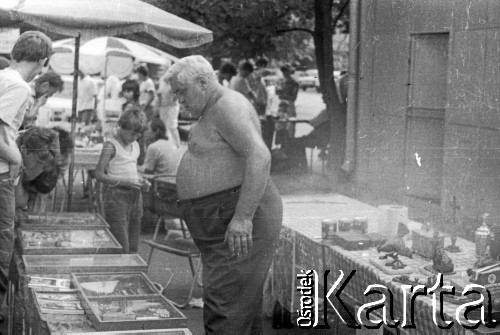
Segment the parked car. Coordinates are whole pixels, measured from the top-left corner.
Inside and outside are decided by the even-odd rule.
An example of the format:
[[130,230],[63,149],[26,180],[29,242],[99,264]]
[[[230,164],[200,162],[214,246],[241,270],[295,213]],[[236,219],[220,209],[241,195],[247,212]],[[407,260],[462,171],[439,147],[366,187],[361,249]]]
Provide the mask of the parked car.
[[296,73],[296,79],[299,84],[299,88],[305,90],[308,88],[312,88],[316,87],[316,82],[318,79],[318,70],[314,69],[309,69],[311,70],[301,71]]

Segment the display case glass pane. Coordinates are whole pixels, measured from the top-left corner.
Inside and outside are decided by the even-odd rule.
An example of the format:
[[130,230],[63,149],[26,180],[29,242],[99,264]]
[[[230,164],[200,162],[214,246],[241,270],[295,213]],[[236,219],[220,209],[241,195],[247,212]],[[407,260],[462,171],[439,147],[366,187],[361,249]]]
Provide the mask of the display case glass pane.
[[91,297],[119,296],[124,297],[130,296],[153,295],[158,293],[143,273],[130,273],[118,274],[114,274],[74,274],[75,281],[77,286],[86,296]]

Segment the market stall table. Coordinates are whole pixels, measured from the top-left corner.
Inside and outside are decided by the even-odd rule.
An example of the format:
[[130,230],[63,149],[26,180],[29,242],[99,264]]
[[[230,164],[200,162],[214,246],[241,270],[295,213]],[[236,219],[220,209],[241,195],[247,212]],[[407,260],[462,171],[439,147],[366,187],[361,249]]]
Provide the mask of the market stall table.
[[[84,190],[84,195],[88,196],[88,201],[90,208],[96,212],[99,212],[100,204],[100,200],[98,196],[98,185],[93,175],[93,172],[96,167],[100,157],[102,146],[98,146],[94,148],[75,148],[74,176],[71,180],[75,181],[78,173],[80,172],[82,176],[82,182]],[[62,212],[64,209],[64,205],[67,198],[68,186],[64,176],[62,179],[64,189],[61,210]],[[57,196],[57,192],[54,195],[54,203]],[[72,210],[68,208],[67,210]]]
[[[366,217],[368,221],[368,233],[377,232],[378,208],[338,194],[328,195],[284,196],[284,220],[278,249],[275,255],[273,273],[274,300],[279,302],[289,311],[294,312],[299,309],[300,302],[298,297],[296,276],[302,270],[312,269],[317,271],[320,279],[323,279],[323,270],[330,270],[330,281],[328,287],[332,286],[342,270],[346,276],[353,270],[357,271],[343,292],[355,309],[368,301],[363,293],[369,284],[383,284],[393,292],[395,308],[397,318],[403,309],[403,295],[400,284],[391,280],[396,276],[382,271],[369,260],[378,259],[379,255],[375,249],[349,251],[321,239],[321,222],[326,219],[338,220],[342,218]],[[415,329],[403,332],[411,334],[437,334],[444,333],[465,334],[465,329],[456,322],[451,330],[441,330],[433,323],[432,312],[432,301],[430,297],[417,297],[416,302]],[[474,244],[459,238],[457,244],[463,251],[449,254],[455,265],[455,275],[451,277],[445,276],[445,280],[454,279],[458,281],[466,279],[466,269],[471,268],[476,261]],[[405,258],[405,263],[415,269],[419,269],[433,261],[414,255],[413,259]],[[444,314],[454,320],[458,305],[444,301]],[[418,270],[409,276],[427,280],[427,275]],[[419,222],[408,221],[409,230],[421,229]],[[451,244],[448,237],[445,244]]]
[[[119,292],[123,289],[131,290],[137,287],[135,298],[136,307],[151,303],[155,299],[162,303],[170,312],[153,322],[149,322],[150,318],[144,319],[133,325],[142,329],[161,328],[179,328],[174,332],[166,331],[158,333],[165,334],[191,334],[186,328],[186,317],[160,295],[157,283],[151,283],[150,287],[152,291],[144,293],[140,282],[135,286],[136,278],[140,277],[149,282],[145,274],[148,265],[138,254],[105,254],[98,250],[88,254],[70,254],[48,255],[44,254],[28,255],[22,255],[22,238],[17,238],[10,268],[9,278],[12,295],[9,301],[9,334],[23,334],[33,331],[37,334],[64,334],[70,329],[77,332],[94,332],[96,327],[105,328],[106,324],[98,323],[86,314],[67,315],[49,313],[42,309],[34,290],[30,284],[34,277],[73,279],[80,273],[86,273],[86,281],[92,281],[94,274],[101,273],[101,277],[110,276],[114,278],[129,278],[130,283],[126,282]],[[28,227],[34,230],[44,231],[48,229],[60,231],[83,228],[105,229],[108,225],[98,214],[90,213],[51,213],[46,215],[32,216],[21,222],[18,230]],[[126,296],[135,291],[126,291]],[[99,278],[96,284],[103,283]],[[122,297],[120,301],[124,301],[126,297]],[[36,218],[41,222],[35,222]],[[82,253],[87,249],[83,248]]]

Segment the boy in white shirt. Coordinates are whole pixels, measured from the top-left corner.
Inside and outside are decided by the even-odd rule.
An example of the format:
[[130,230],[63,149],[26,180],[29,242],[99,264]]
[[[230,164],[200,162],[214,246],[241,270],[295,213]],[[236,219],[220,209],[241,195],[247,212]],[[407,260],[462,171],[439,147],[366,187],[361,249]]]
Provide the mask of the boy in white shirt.
[[132,107],[125,110],[120,117],[118,123],[118,128],[114,137],[105,142],[101,154],[96,170],[96,179],[106,185],[103,197],[105,219],[109,223],[111,231],[123,248],[123,253],[137,253],[140,234],[140,227],[143,210],[141,190],[148,192],[150,183],[138,174],[137,163],[140,151],[137,139],[141,136],[147,125],[146,116],[136,107]]
[[35,31],[29,31],[20,35],[12,50],[10,66],[0,71],[0,214],[0,304],[4,299],[8,281],[8,270],[13,247],[13,236],[15,212],[15,202],[14,183],[20,174],[22,162],[21,155],[15,140],[18,131],[21,125],[28,106],[30,95],[30,88],[28,84],[48,63],[52,50],[51,41],[45,34]]

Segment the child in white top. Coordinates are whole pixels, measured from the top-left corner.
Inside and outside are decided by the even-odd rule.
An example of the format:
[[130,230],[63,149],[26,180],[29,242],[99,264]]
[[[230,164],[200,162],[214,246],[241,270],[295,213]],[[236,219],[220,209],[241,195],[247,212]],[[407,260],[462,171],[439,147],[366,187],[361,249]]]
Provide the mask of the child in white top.
[[111,231],[122,246],[124,253],[137,253],[140,234],[140,227],[143,210],[141,190],[148,191],[150,184],[138,174],[137,163],[140,151],[137,141],[147,126],[146,115],[135,106],[124,111],[119,119],[115,137],[105,142],[101,154],[96,170],[96,179],[106,185],[103,198],[105,219],[111,227]]

